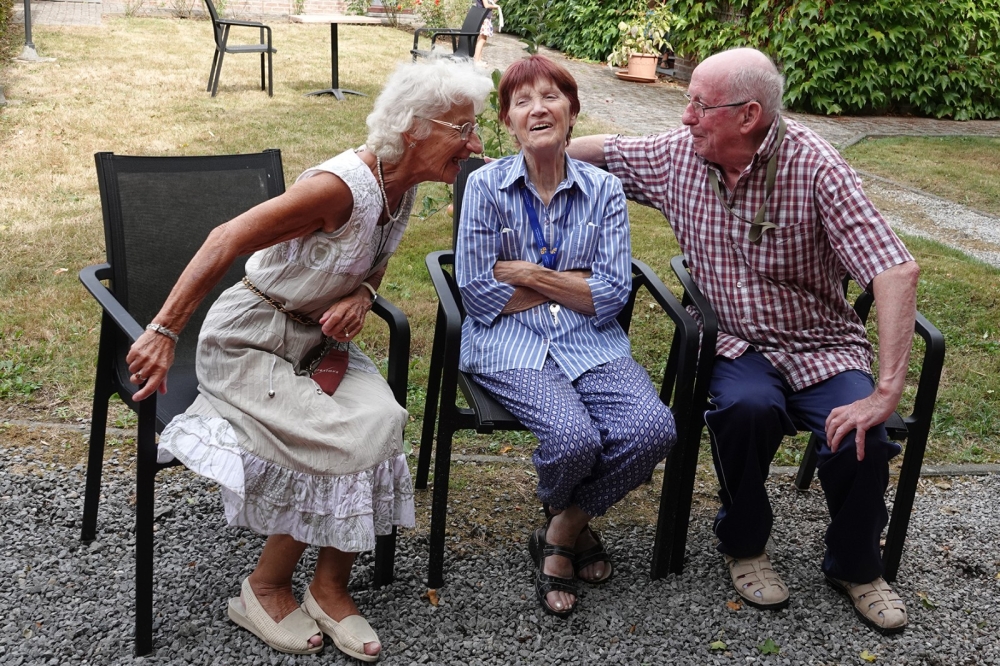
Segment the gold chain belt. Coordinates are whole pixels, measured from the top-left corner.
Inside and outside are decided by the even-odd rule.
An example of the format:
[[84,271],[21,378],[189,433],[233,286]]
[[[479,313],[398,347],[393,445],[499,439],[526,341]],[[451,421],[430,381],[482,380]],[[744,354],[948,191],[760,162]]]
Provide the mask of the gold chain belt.
[[242,280],[243,285],[265,302],[278,311],[286,315],[295,322],[308,326],[319,326],[319,323],[307,317],[288,310],[283,306],[272,298],[260,290],[245,276]]

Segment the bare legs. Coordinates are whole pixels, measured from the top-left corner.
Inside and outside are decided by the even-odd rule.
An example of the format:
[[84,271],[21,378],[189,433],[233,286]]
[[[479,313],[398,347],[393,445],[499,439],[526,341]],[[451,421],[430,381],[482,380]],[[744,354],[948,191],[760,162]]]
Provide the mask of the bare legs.
[[[292,575],[307,545],[297,541],[288,535],[273,535],[268,538],[262,551],[256,568],[248,577],[255,595],[263,608],[275,622],[279,622],[300,606],[292,591]],[[320,550],[310,589],[315,600],[330,617],[339,622],[348,616],[360,614],[347,589],[347,585],[356,555],[328,547]],[[370,655],[377,655],[381,649],[379,643],[365,643],[365,652]],[[323,638],[320,633],[310,639],[310,645],[322,645]]]
[[[351,615],[361,615],[347,589],[351,569],[357,553],[347,553],[331,547],[320,549],[313,580],[310,586],[312,595],[325,613],[338,622]],[[364,644],[364,652],[369,655],[378,655],[381,647],[376,641]]]
[[[581,534],[591,518],[576,505],[572,505],[566,509],[558,512],[553,510],[554,515],[547,528],[545,540],[549,544],[562,546],[570,549],[574,549]],[[545,558],[542,564],[542,572],[549,575],[572,579],[574,575],[573,562],[565,557],[555,555]],[[556,610],[562,610],[572,607],[576,602],[576,596],[566,592],[558,591],[551,591],[545,597],[550,607]]]
[[487,36],[480,34],[477,39],[474,56],[474,60],[478,62],[482,60],[482,52],[485,45],[487,41]]
[[[275,622],[279,622],[300,606],[292,591],[292,575],[299,560],[307,545],[296,541],[290,535],[273,535],[268,538],[262,551],[256,569],[249,575],[249,581],[254,594],[264,609]],[[310,638],[309,643],[313,646],[321,645],[323,641],[322,633]]]

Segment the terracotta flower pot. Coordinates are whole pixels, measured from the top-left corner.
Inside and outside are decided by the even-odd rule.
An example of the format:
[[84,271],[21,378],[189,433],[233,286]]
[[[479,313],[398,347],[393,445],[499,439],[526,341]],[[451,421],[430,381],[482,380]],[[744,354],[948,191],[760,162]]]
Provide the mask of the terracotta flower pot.
[[656,65],[659,57],[655,55],[631,55],[629,59],[627,72],[630,77],[646,79],[656,79]]

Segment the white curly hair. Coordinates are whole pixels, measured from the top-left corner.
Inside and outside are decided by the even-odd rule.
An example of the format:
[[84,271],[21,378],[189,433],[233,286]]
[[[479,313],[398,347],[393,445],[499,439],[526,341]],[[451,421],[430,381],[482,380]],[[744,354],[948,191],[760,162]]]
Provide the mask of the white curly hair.
[[366,121],[369,129],[366,147],[388,163],[400,161],[404,151],[403,132],[411,131],[417,139],[425,138],[430,132],[430,123],[426,121],[415,122],[415,116],[432,118],[445,113],[454,106],[472,103],[476,114],[482,111],[486,98],[493,88],[492,81],[486,73],[476,68],[472,61],[460,61],[433,57],[421,62],[401,64],[389,78]]

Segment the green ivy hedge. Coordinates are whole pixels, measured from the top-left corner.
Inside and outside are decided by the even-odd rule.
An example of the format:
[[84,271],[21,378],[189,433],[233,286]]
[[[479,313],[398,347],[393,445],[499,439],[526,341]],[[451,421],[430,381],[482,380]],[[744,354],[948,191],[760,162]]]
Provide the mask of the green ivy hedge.
[[631,13],[644,10],[648,4],[646,0],[519,0],[518,2],[502,3],[505,24],[504,31],[528,38],[534,38],[541,44],[558,50],[573,57],[604,62],[618,38],[618,23]]
[[753,46],[771,55],[782,67],[787,79],[785,103],[791,109],[824,114],[861,114],[906,113],[963,120],[1000,118],[1000,0],[708,0],[700,2],[669,0],[683,25],[670,36],[676,51],[700,58],[733,46]]
[[0,0],[0,58],[6,60],[11,54],[15,40],[14,31],[23,36],[23,31],[16,29],[13,23],[13,7],[16,0]]

